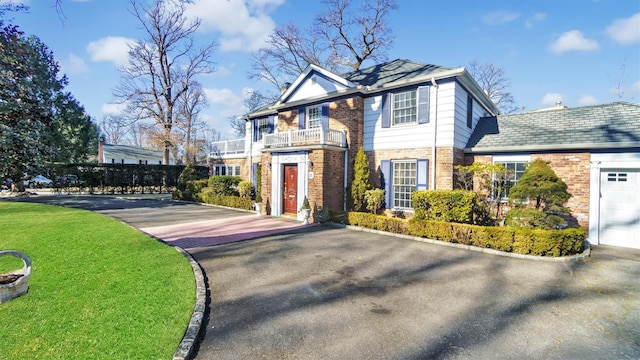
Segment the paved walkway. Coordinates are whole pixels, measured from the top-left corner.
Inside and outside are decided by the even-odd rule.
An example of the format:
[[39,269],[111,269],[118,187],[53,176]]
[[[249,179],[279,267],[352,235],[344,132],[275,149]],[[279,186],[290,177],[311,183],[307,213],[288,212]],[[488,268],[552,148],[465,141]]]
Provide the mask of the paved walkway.
[[[206,330],[195,359],[600,359],[639,359],[640,353],[640,251],[600,246],[593,249],[591,257],[584,261],[555,263],[517,259],[401,239],[383,235],[323,226],[295,228],[283,233],[213,246],[201,246],[224,241],[232,231],[224,226],[225,222],[241,228],[243,221],[259,221],[257,217],[226,209],[165,201],[60,198],[57,204],[87,208],[115,217],[139,228],[163,231],[169,241],[194,241],[189,251],[201,265],[207,277],[210,299]],[[213,223],[222,233],[204,235],[193,229]],[[270,229],[282,220],[267,218],[263,225]],[[255,227],[246,233],[257,235],[262,231]]]

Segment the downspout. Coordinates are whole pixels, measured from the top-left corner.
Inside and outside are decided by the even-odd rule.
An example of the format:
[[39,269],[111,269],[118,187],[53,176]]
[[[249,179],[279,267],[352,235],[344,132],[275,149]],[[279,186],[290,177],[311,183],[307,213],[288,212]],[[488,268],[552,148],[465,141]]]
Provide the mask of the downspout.
[[[343,211],[347,212],[347,196],[348,178],[347,180],[348,174],[348,148],[344,153],[344,186],[343,207]],[[345,137],[346,139],[346,135],[345,133]]]
[[436,177],[437,149],[436,145],[437,137],[437,131],[438,109],[438,100],[439,88],[436,82],[434,77],[432,77],[431,82],[432,86],[436,89],[435,104],[435,109],[433,138],[432,152],[431,171],[431,179],[432,189],[435,190],[436,188]]

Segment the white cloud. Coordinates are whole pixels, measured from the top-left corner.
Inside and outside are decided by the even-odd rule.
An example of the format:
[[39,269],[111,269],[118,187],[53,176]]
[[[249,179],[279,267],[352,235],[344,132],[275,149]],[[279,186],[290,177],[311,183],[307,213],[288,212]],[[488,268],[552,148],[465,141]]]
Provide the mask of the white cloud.
[[229,89],[223,89],[205,88],[204,92],[208,102],[216,107],[221,116],[226,117],[233,115],[242,114],[244,111],[243,101],[242,97],[235,94]]
[[581,32],[577,30],[572,30],[562,34],[562,35],[548,47],[550,51],[555,54],[560,54],[571,51],[589,51],[598,49],[599,47],[598,43],[594,40],[586,39]]
[[599,103],[599,102],[594,96],[588,95],[581,95],[579,99],[578,100],[578,104],[582,106],[595,105]]
[[535,13],[526,20],[525,25],[528,28],[532,28],[535,23],[543,21],[546,19],[547,15],[546,13]]
[[253,51],[264,46],[267,36],[275,27],[275,23],[268,14],[285,0],[260,0],[238,1],[221,1],[199,0],[187,7],[186,15],[193,18],[199,17],[202,21],[200,31],[215,31],[221,33],[220,41],[220,51]]
[[557,102],[562,102],[565,98],[564,94],[558,93],[548,93],[543,96],[543,97],[541,104],[545,106],[552,106],[556,105]]
[[104,114],[120,114],[125,110],[126,106],[125,104],[106,103],[102,105],[101,112]]
[[85,73],[89,71],[89,69],[84,60],[84,59],[72,53],[71,52],[68,56],[67,60],[63,61],[61,65],[62,67],[62,72],[67,74],[78,73]]
[[28,0],[0,0],[0,4],[2,5],[7,4],[25,4],[23,5],[29,4],[30,1]]
[[513,21],[520,17],[520,13],[507,11],[493,11],[495,12],[490,12],[483,15],[482,18],[483,22],[490,25],[498,25],[508,23]]
[[617,19],[609,26],[606,29],[607,34],[616,42],[624,45],[640,42],[640,13],[637,13],[629,18],[621,19]]
[[637,81],[631,85],[627,90],[630,92],[640,92],[640,81]]
[[115,37],[109,36],[89,43],[86,48],[88,53],[91,57],[91,60],[96,62],[103,61],[112,62],[117,66],[123,66],[128,64],[128,53],[130,45],[136,44],[134,39],[122,37]]

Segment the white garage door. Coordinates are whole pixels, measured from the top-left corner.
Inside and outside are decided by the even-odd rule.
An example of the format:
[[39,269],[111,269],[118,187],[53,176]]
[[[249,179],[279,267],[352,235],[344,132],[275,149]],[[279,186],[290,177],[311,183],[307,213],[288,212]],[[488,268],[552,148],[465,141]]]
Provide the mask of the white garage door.
[[601,169],[600,227],[599,242],[603,244],[636,248],[640,248],[640,169]]

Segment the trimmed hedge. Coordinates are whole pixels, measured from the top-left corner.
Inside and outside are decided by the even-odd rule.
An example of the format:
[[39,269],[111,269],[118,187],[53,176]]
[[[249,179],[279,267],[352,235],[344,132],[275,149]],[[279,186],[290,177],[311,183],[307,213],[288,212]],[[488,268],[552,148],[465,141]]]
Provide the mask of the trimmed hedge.
[[583,245],[586,237],[586,231],[581,228],[575,228],[560,230],[520,229],[505,227],[496,227],[451,223],[438,221],[411,219],[408,223],[409,233],[414,236],[493,249],[514,253],[544,256],[562,256],[580,253],[583,249]]
[[218,205],[235,208],[247,210],[251,210],[253,202],[251,199],[234,196],[221,195],[210,192],[202,192],[196,195],[196,200],[200,201],[204,203]]
[[237,188],[238,188],[239,183],[243,180],[239,177],[231,176],[222,175],[224,176],[210,176],[208,182],[208,186],[214,194],[229,196],[237,196],[238,194]]
[[473,223],[474,216],[479,200],[478,194],[470,190],[419,190],[412,193],[412,202],[415,213],[414,218],[422,220],[434,220],[469,224]]
[[408,235],[409,233],[407,223],[405,220],[396,218],[390,218],[386,216],[359,212],[348,212],[346,215],[346,223],[350,225],[357,226],[395,233]]

